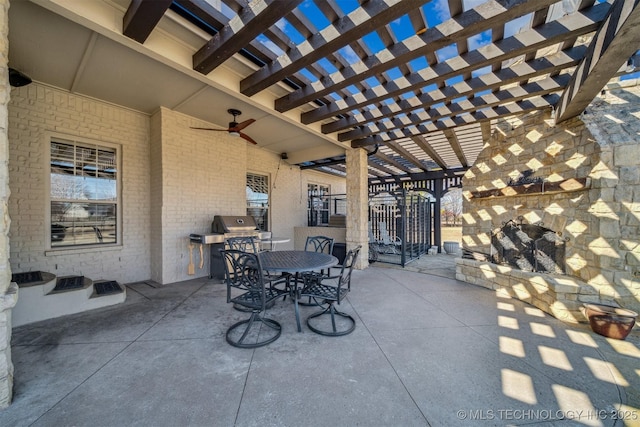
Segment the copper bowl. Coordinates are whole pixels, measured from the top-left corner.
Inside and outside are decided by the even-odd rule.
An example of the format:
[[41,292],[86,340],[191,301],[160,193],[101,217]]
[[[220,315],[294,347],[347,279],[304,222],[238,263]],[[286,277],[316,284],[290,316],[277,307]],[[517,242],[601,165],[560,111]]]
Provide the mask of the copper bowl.
[[588,317],[591,328],[595,333],[611,338],[623,340],[628,336],[635,324],[636,317],[623,316],[614,314],[594,314]]

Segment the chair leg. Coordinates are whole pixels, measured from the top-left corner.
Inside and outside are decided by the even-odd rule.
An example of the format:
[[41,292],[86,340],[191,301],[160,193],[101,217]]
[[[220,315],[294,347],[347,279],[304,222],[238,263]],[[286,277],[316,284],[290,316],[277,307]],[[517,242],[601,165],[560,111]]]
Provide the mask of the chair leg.
[[[309,316],[306,321],[307,325],[313,332],[326,336],[341,336],[349,334],[354,331],[356,324],[355,319],[351,316],[345,313],[336,310],[333,303],[329,303],[326,308]],[[313,326],[310,320],[327,314],[331,316],[332,331],[325,331]],[[347,329],[340,331],[337,330],[336,320],[335,316],[339,316],[349,321],[350,325]]]
[[298,292],[296,289],[294,296],[293,296],[295,308],[295,314],[298,332],[302,332],[299,310],[298,296]]
[[[277,340],[281,334],[281,325],[274,320],[262,317],[259,312],[253,311],[250,318],[236,323],[229,328],[226,333],[226,341],[233,346],[243,348],[255,348],[269,344]],[[259,322],[276,331],[275,335],[269,337],[269,338],[262,341],[258,341],[251,343],[245,343],[244,341],[247,337],[253,325],[258,322]],[[233,331],[246,324],[246,326],[240,338],[236,340],[232,337]]]

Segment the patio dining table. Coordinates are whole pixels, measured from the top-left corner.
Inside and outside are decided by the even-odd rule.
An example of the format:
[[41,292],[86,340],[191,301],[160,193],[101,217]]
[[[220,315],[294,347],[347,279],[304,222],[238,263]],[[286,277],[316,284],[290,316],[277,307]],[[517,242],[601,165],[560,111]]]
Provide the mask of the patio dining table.
[[[335,256],[323,253],[295,250],[286,250],[284,251],[271,251],[259,253],[260,260],[262,267],[265,271],[283,273],[295,273],[296,277],[293,281],[295,286],[297,286],[297,274],[305,272],[323,270],[337,265],[339,261]],[[296,319],[298,332],[302,331],[301,325],[298,312],[296,310]],[[294,289],[292,289],[293,298],[298,298]]]

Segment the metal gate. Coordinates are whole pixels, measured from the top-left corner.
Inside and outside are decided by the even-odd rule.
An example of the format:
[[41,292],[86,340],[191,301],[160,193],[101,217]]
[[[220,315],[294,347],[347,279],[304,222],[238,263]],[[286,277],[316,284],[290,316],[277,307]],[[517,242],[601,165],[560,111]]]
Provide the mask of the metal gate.
[[431,205],[425,195],[412,191],[401,190],[394,192],[384,192],[369,194],[369,223],[370,259],[390,263],[404,265],[426,253],[431,245]]

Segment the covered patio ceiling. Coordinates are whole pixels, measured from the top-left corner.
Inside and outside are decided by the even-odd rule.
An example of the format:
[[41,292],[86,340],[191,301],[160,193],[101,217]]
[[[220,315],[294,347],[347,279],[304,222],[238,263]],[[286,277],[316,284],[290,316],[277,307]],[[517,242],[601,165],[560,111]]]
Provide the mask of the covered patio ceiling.
[[257,122],[245,130],[263,148],[287,155],[290,163],[344,176],[344,150],[348,147],[365,147],[369,152],[369,179],[383,181],[461,173],[473,164],[497,119],[539,109],[553,109],[557,122],[579,115],[612,78],[631,71],[640,45],[640,14],[637,0],[366,0],[95,0],[87,3],[70,0],[34,0],[12,3],[10,13],[10,66],[31,75],[34,80],[150,113],[162,105],[224,127],[230,119],[226,108],[243,109],[239,122],[253,117]]

